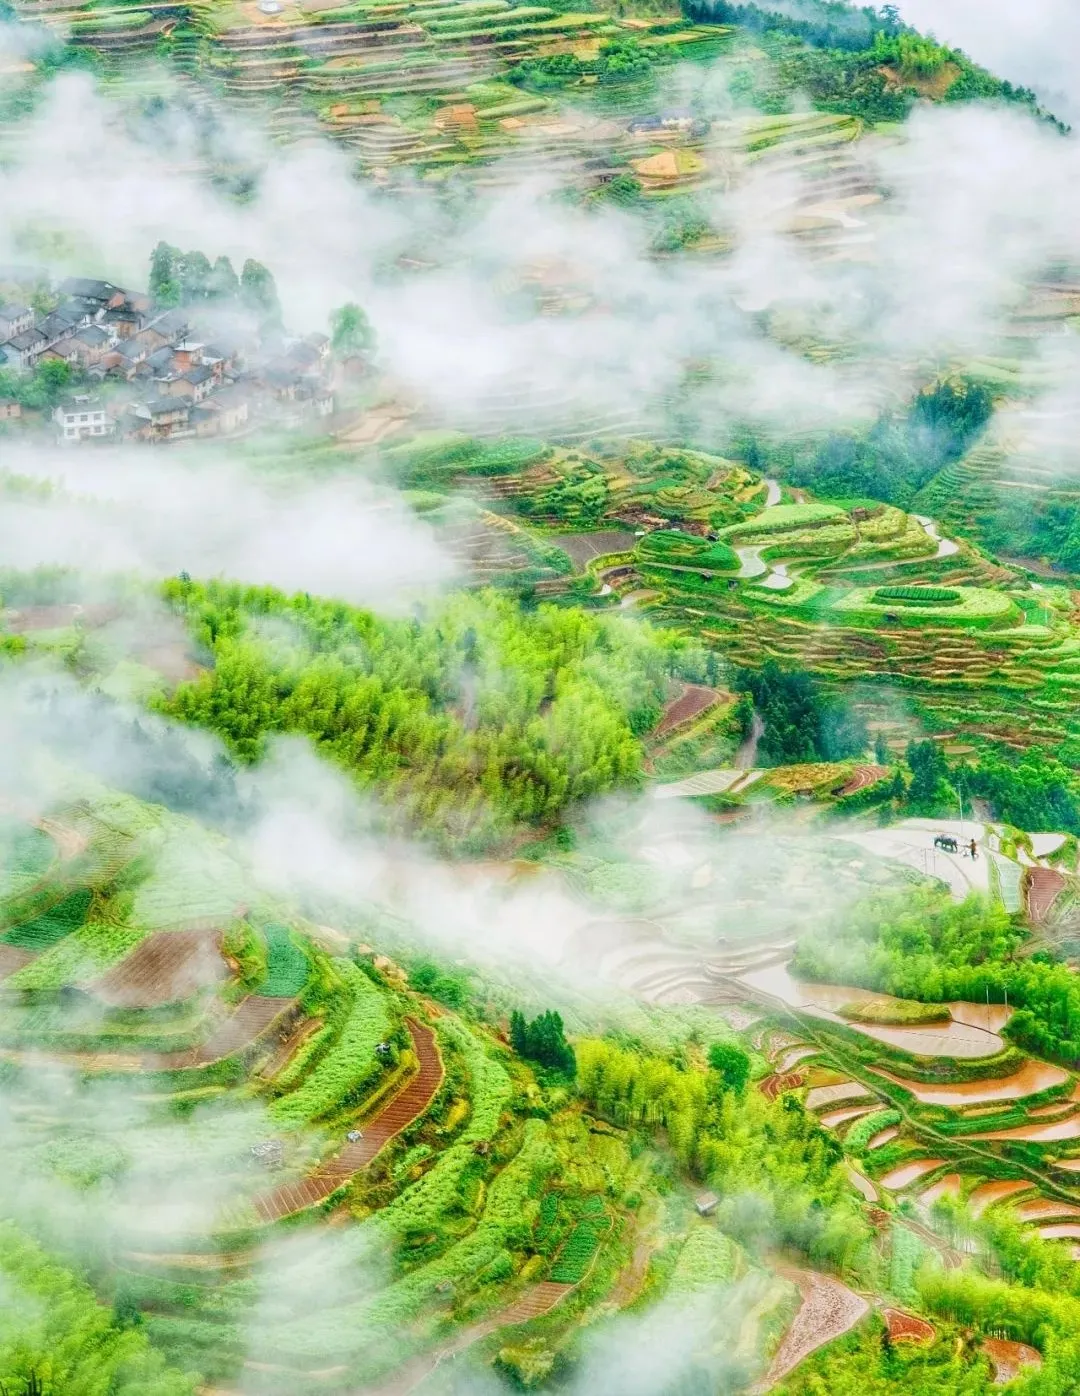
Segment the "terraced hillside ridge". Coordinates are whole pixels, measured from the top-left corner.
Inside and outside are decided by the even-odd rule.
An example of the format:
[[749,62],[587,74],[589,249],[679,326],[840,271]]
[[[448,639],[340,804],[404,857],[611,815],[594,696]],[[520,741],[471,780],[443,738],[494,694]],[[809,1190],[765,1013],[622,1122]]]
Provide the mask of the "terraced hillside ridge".
[[361,1138],[348,1144],[314,1174],[296,1183],[287,1184],[255,1200],[255,1208],[261,1220],[271,1222],[312,1207],[325,1200],[370,1163],[388,1142],[426,1111],[442,1083],[444,1070],[433,1030],[413,1018],[406,1023],[418,1061],[418,1069],[406,1085],[363,1126]]

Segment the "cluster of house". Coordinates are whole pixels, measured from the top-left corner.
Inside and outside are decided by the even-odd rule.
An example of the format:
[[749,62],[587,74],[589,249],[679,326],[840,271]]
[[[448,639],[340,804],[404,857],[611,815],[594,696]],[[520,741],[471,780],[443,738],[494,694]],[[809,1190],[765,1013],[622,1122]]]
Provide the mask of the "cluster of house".
[[[202,329],[193,309],[160,309],[147,294],[128,291],[105,281],[71,277],[59,284],[56,308],[42,314],[21,303],[0,304],[0,369],[29,374],[49,360],[63,361],[78,369],[82,388],[56,406],[52,418],[60,442],[68,444],[109,437],[152,442],[240,433],[264,424],[289,428],[334,412],[328,338],[322,335],[262,342],[257,338]],[[0,420],[20,416],[18,403],[0,397]]]

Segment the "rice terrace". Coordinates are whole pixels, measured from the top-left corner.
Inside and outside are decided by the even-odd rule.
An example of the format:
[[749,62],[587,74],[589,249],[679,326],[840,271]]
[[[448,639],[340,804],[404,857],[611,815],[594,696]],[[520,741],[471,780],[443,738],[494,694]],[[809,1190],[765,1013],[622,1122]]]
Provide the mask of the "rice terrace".
[[1076,22],[1056,0],[1015,7],[801,0],[0,0],[0,1385],[0,1396],[990,1396],[1074,1396],[1080,1389],[1080,577]]

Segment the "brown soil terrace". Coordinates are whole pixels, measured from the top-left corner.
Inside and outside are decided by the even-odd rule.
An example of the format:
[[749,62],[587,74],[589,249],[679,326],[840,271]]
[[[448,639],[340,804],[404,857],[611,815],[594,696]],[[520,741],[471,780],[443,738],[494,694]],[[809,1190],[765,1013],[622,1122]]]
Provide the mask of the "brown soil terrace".
[[419,1063],[419,1070],[397,1094],[364,1126],[361,1139],[349,1144],[307,1178],[285,1184],[255,1200],[254,1205],[261,1221],[272,1222],[312,1207],[323,1201],[371,1162],[386,1144],[428,1109],[443,1080],[444,1068],[432,1029],[412,1019],[406,1019],[407,1025]]
[[135,950],[87,990],[100,1000],[114,1008],[148,1009],[185,1000],[226,977],[226,968],[220,953],[221,931],[188,930],[184,931],[154,933],[138,945]]
[[889,1172],[879,1180],[882,1186],[892,1191],[904,1188],[941,1166],[944,1159],[924,1159],[910,1161],[900,1165]]
[[819,1116],[819,1123],[825,1128],[834,1129],[844,1123],[866,1115],[873,1112],[879,1107],[874,1103],[846,1107],[827,1112]]
[[37,827],[51,838],[56,845],[60,860],[67,863],[85,852],[89,845],[89,835],[84,831],[62,823],[54,818],[44,817],[37,821]]
[[946,1195],[957,1196],[961,1188],[961,1178],[959,1174],[949,1173],[926,1189],[921,1195],[919,1201],[926,1206],[931,1205],[940,1198]]
[[889,1337],[893,1342],[908,1341],[919,1343],[931,1343],[935,1337],[935,1329],[930,1323],[920,1318],[892,1308],[887,1308],[881,1311],[888,1328]]
[[995,1370],[994,1384],[1003,1385],[1016,1378],[1024,1367],[1042,1367],[1042,1357],[1036,1349],[1022,1343],[996,1338],[985,1339],[982,1345],[983,1350],[989,1358]]
[[888,773],[888,768],[878,765],[864,765],[856,768],[849,779],[839,792],[841,796],[851,795],[871,786],[884,778]]
[[774,1100],[782,1093],[802,1086],[806,1079],[801,1073],[772,1074],[759,1082],[759,1089],[766,1099]]
[[868,1098],[871,1092],[860,1082],[850,1080],[831,1085],[815,1087],[808,1092],[805,1103],[807,1109],[813,1111],[847,1102]]
[[951,1107],[957,1107],[999,1101],[1018,1100],[1063,1084],[1068,1078],[1068,1073],[1060,1068],[1033,1060],[1028,1060],[1019,1071],[1007,1077],[935,1086],[912,1081],[881,1068],[870,1069],[910,1092],[921,1104]]
[[27,965],[35,957],[31,952],[16,946],[0,943],[0,981],[14,974]]
[[687,684],[680,695],[674,700],[666,705],[661,719],[655,731],[657,736],[664,736],[696,718],[721,702],[724,696],[712,688],[699,685]]
[[802,1296],[802,1304],[780,1345],[764,1378],[750,1389],[754,1394],[767,1392],[812,1353],[847,1332],[861,1320],[869,1308],[867,1301],[830,1276],[779,1266],[779,1273],[796,1284]]
[[1037,925],[1045,921],[1058,897],[1066,885],[1066,877],[1056,869],[1037,867],[1029,869],[1027,876],[1027,909],[1030,920]]
[[994,1180],[980,1185],[973,1190],[968,1199],[969,1208],[975,1216],[979,1216],[991,1206],[1006,1199],[1032,1190],[1033,1183],[1023,1180]]
[[251,995],[244,999],[229,1017],[224,1020],[200,1046],[189,1052],[174,1053],[158,1059],[154,1069],[171,1069],[209,1065],[251,1045],[282,1015],[293,1010],[296,1000]]

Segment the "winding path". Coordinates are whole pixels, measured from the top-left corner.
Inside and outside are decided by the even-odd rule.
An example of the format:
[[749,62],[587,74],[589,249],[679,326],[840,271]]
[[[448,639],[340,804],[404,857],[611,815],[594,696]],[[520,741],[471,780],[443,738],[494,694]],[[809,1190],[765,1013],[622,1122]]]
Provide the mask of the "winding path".
[[285,1184],[254,1200],[254,1207],[261,1221],[273,1222],[314,1206],[323,1201],[369,1164],[386,1144],[428,1109],[444,1078],[444,1067],[432,1029],[410,1018],[405,1021],[419,1062],[419,1069],[408,1082],[364,1127],[361,1138],[349,1144],[307,1178]]

